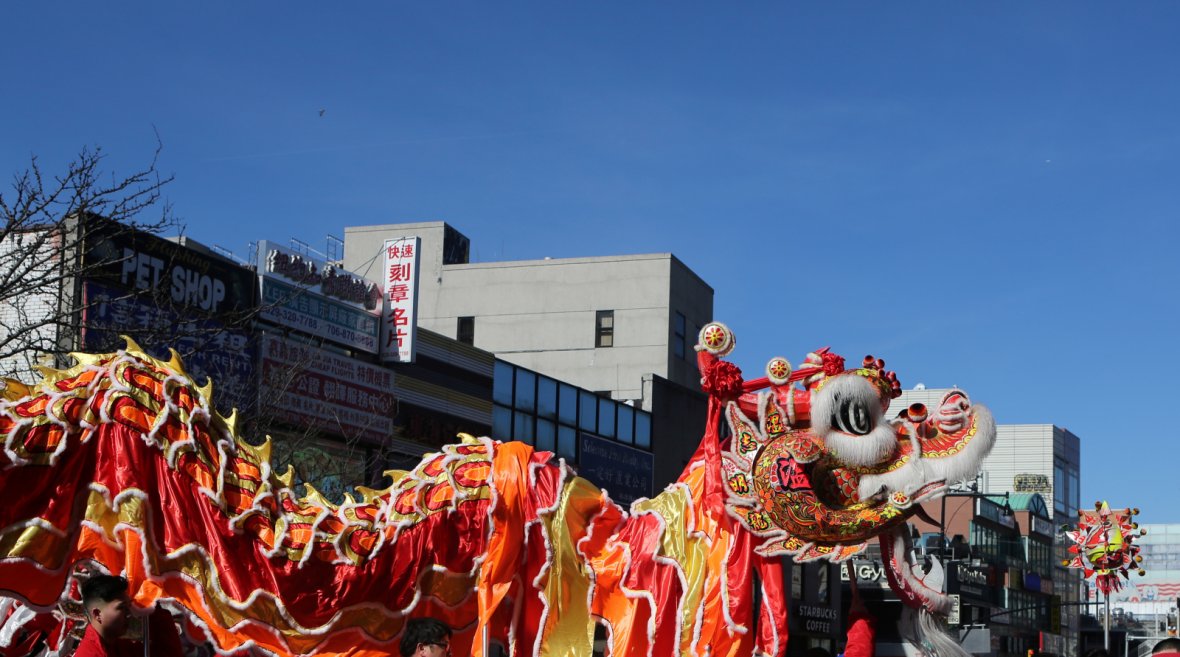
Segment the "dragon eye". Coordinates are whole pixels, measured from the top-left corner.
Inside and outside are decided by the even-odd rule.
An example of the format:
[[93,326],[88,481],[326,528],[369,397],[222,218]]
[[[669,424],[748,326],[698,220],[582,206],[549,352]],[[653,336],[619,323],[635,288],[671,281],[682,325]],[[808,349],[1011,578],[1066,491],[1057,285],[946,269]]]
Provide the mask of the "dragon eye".
[[872,420],[864,400],[846,399],[838,399],[838,407],[831,424],[843,432],[854,435],[865,435],[871,432],[872,426]]

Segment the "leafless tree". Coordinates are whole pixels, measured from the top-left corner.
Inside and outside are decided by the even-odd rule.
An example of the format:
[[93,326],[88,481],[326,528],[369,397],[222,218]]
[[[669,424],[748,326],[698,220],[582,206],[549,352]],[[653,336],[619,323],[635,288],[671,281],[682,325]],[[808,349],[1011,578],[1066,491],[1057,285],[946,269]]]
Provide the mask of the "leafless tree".
[[[300,470],[297,482],[307,481],[337,502],[351,485],[381,483],[380,471],[390,462],[391,451],[373,438],[373,426],[356,427],[345,422],[294,420],[278,398],[294,392],[309,364],[292,363],[265,386],[257,386],[250,356],[244,381],[234,382],[241,395],[225,394],[235,388],[224,373],[202,372],[193,364],[205,357],[250,350],[239,343],[250,340],[257,349],[255,321],[263,309],[259,306],[207,312],[169,299],[162,280],[147,286],[111,285],[92,287],[129,263],[124,251],[110,245],[150,241],[166,231],[181,232],[182,226],[161,194],[174,177],[159,174],[158,168],[159,146],[147,166],[126,176],[114,176],[103,170],[106,157],[101,148],[83,149],[59,176],[46,173],[35,156],[25,170],[15,175],[10,188],[0,192],[0,376],[35,382],[39,377],[34,366],[45,363],[60,367],[71,365],[70,351],[114,350],[122,346],[118,336],[127,335],[153,354],[163,358],[168,347],[177,349],[191,375],[213,374],[215,399],[221,413],[237,407],[245,439],[258,443],[268,434],[275,437],[275,467],[294,462]],[[170,268],[171,262],[153,265],[153,271]],[[85,291],[102,288],[101,294],[88,297]]]
[[156,233],[177,227],[170,205],[162,200],[162,190],[173,178],[161,175],[157,168],[159,145],[147,167],[120,178],[103,171],[105,155],[100,148],[84,148],[60,175],[51,175],[43,171],[35,155],[26,169],[14,176],[10,189],[0,193],[0,375],[30,379],[32,367],[50,358],[60,363],[62,355],[76,348],[80,321],[79,282],[104,264],[85,255],[93,241],[92,230]]

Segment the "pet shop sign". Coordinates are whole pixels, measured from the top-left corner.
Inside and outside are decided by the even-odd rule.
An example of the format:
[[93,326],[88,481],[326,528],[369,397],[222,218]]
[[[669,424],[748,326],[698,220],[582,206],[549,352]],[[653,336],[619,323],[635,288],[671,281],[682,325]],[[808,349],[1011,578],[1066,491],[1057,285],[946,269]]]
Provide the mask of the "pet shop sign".
[[249,271],[227,260],[210,256],[191,248],[144,233],[125,232],[109,234],[97,229],[83,257],[88,277],[103,284],[130,290],[143,290],[156,303],[165,307],[203,312],[210,316],[249,309],[254,302]]

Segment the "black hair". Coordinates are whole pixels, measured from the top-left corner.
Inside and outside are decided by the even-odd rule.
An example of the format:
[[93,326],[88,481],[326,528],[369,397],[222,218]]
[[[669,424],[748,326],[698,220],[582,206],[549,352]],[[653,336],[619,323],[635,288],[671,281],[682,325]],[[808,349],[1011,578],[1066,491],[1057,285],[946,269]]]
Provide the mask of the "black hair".
[[1109,651],[1102,647],[1099,647],[1088,650],[1084,655],[1084,657],[1112,657]]
[[831,652],[822,647],[814,646],[813,647],[807,648],[804,653],[804,657],[831,657]]
[[82,599],[84,607],[90,608],[92,604],[110,602],[123,597],[128,592],[128,582],[125,577],[109,575],[95,575],[84,582],[81,586]]
[[420,644],[439,644],[449,640],[452,635],[452,630],[443,622],[433,618],[425,617],[408,619],[404,628],[400,644],[400,653],[402,657],[410,657]]
[[1152,650],[1152,654],[1156,654],[1164,652],[1180,652],[1180,638],[1171,637],[1163,639],[1156,643]]

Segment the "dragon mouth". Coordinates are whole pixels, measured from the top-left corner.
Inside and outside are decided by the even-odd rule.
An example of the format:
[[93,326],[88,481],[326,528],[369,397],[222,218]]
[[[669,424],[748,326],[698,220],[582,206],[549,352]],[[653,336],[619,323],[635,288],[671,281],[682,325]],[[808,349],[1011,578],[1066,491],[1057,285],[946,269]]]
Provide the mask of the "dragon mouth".
[[930,482],[920,487],[911,494],[912,502],[917,504],[943,496],[946,494],[948,488],[946,479],[941,479]]

